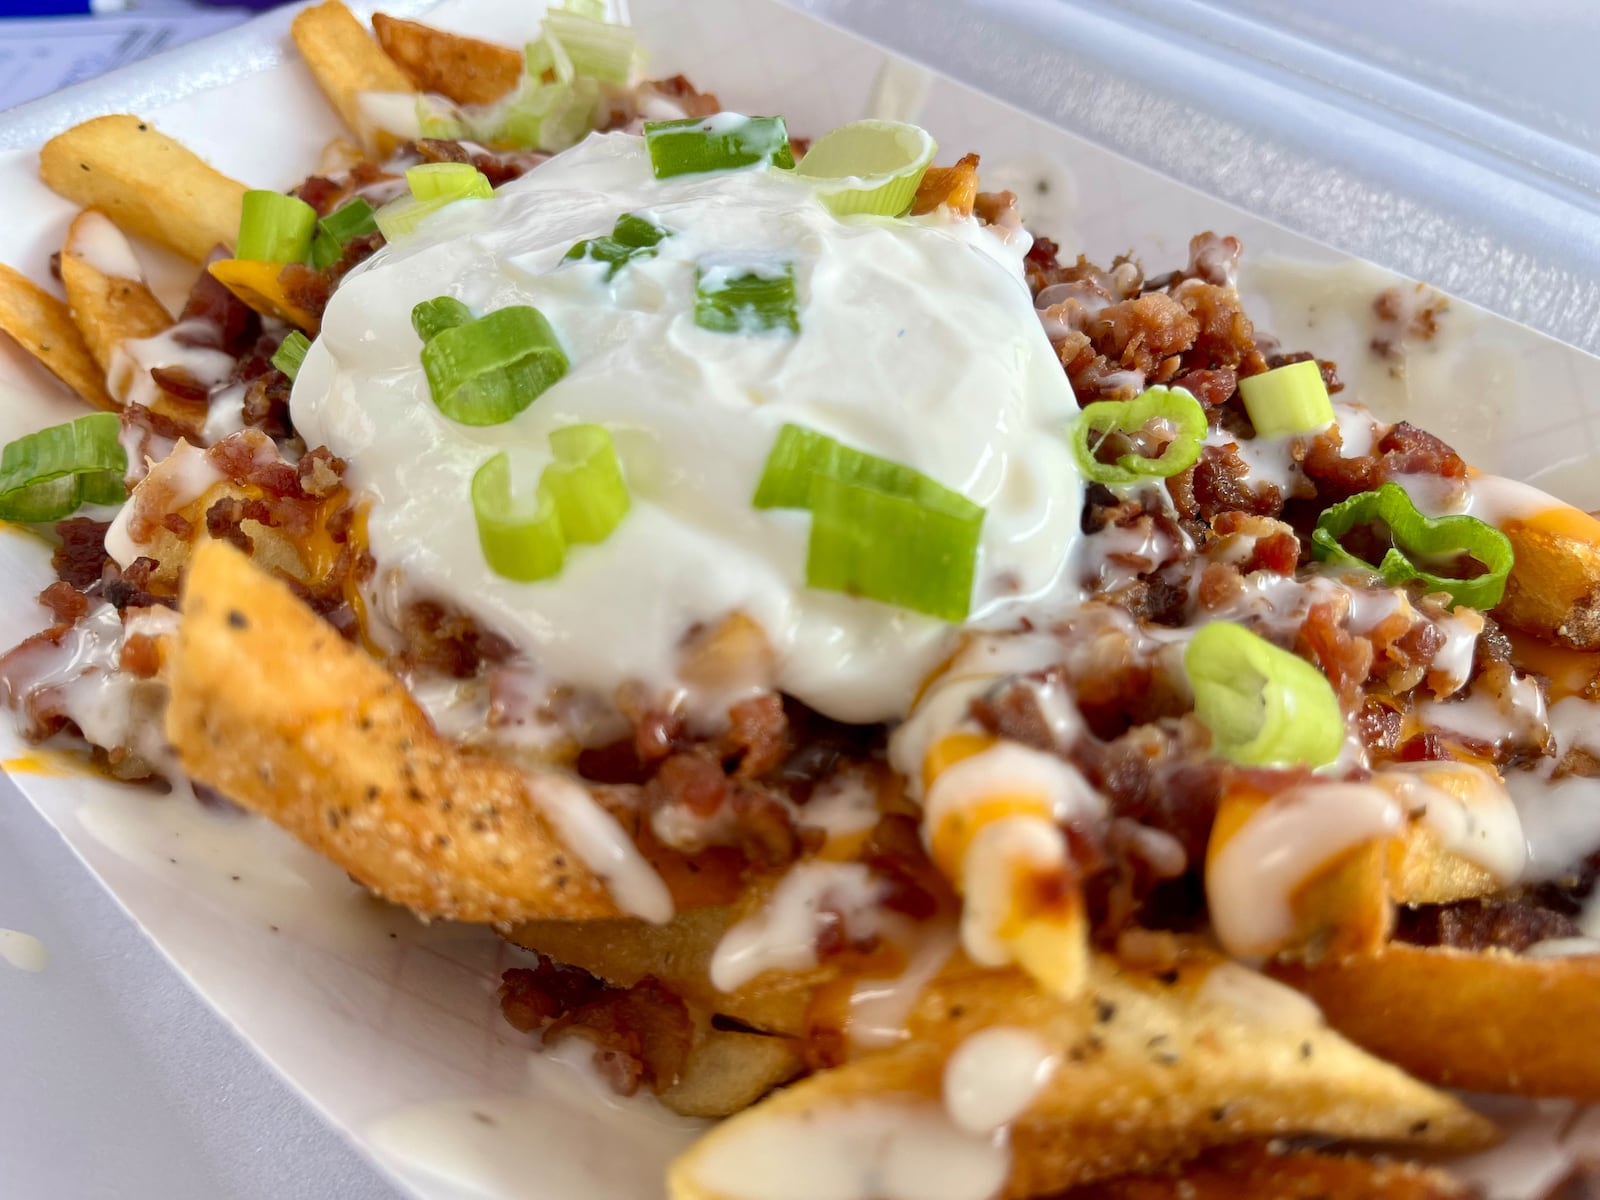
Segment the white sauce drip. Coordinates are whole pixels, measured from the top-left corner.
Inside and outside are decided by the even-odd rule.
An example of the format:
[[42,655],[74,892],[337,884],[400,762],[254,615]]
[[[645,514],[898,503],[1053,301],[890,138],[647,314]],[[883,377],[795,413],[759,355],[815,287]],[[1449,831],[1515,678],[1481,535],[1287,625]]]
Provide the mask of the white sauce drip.
[[104,276],[138,282],[144,281],[144,272],[127,238],[110,219],[98,211],[91,209],[83,212],[73,223],[67,252]]
[[668,1164],[702,1132],[706,1124],[673,1115],[647,1095],[619,1098],[595,1071],[593,1045],[575,1037],[529,1057],[527,1080],[520,1093],[448,1099],[399,1110],[377,1119],[364,1130],[380,1156],[423,1194],[438,1194],[441,1182],[473,1197],[527,1196],[531,1185],[546,1196],[646,1197],[659,1195]]
[[1212,968],[1202,981],[1197,993],[1198,999],[1231,1010],[1242,1019],[1253,1025],[1277,1029],[1295,1029],[1319,1026],[1325,1022],[1317,1004],[1302,993],[1239,963],[1221,962]]
[[1507,885],[1518,880],[1527,862],[1528,850],[1519,813],[1503,783],[1487,771],[1467,763],[1427,762],[1389,765],[1373,781],[1390,792],[1434,834],[1442,848],[1479,865]]
[[1405,818],[1391,795],[1373,786],[1350,784],[1306,784],[1281,792],[1245,821],[1206,866],[1206,892],[1213,928],[1222,946],[1235,957],[1254,958],[1271,954],[1293,936],[1295,926],[1291,902],[1295,890],[1343,853],[1367,841],[1396,834]]
[[0,957],[12,967],[30,973],[42,972],[48,964],[48,952],[44,943],[35,936],[17,930],[0,928]]
[[[401,567],[408,587],[453,601],[517,642],[556,679],[610,695],[627,677],[676,695],[679,646],[686,629],[741,610],[763,627],[779,658],[778,686],[835,718],[869,720],[903,715],[917,686],[947,652],[952,627],[900,609],[803,587],[807,514],[753,510],[750,499],[781,424],[795,422],[922,471],[986,507],[972,620],[1008,622],[1056,585],[1078,534],[1080,489],[1069,447],[1058,431],[1078,407],[1033,311],[1019,266],[1026,238],[1008,246],[973,220],[936,216],[911,220],[835,219],[792,173],[760,168],[655,181],[638,137],[599,134],[480,202],[455,204],[351,273],[335,295],[294,389],[293,418],[309,443],[323,443],[351,462],[351,484],[372,495],[371,544],[379,563]],[[496,450],[510,450],[518,477],[532,480],[548,457],[548,432],[579,420],[603,423],[613,431],[635,505],[606,544],[577,548],[558,579],[530,586],[495,577],[483,564],[467,494],[471,475]],[[430,400],[409,315],[415,303],[441,294],[455,295],[478,312],[533,303],[550,319],[573,365],[566,376],[516,419],[471,430],[443,419]],[[712,255],[797,263],[801,333],[732,337],[693,324],[694,263]],[[607,284],[597,265],[557,265],[574,241],[606,233],[621,212],[642,211],[676,233]]]
[[862,863],[804,862],[789,870],[759,910],[727,930],[714,951],[709,971],[711,982],[719,991],[732,992],[769,970],[796,972],[811,969],[818,964],[818,937],[827,921],[841,919],[850,938],[871,936],[875,932],[883,886]]
[[694,1181],[710,1196],[736,1196],[743,1200],[988,1200],[999,1193],[1009,1172],[1009,1155],[1001,1135],[976,1136],[957,1127],[937,1102],[884,1098],[830,1108],[777,1114],[737,1127],[737,1134],[715,1140],[695,1161]]
[[599,806],[584,787],[565,775],[541,773],[530,777],[530,793],[540,811],[549,819],[563,845],[579,858],[605,885],[612,898],[623,911],[659,925],[671,919],[675,908],[668,888],[616,819]]
[[903,971],[892,979],[862,979],[855,986],[850,997],[846,1033],[852,1045],[863,1050],[895,1045],[907,1037],[907,1022],[918,998],[949,960],[957,941],[955,930],[943,924],[918,930],[919,936]]
[[185,344],[178,339],[185,332],[187,323],[180,323],[147,338],[125,340],[115,348],[107,375],[107,386],[112,395],[125,403],[136,403],[149,406],[156,402],[162,392],[149,372],[156,367],[176,367],[184,369],[209,390],[226,382],[232,373],[236,361],[222,350]]
[[997,1133],[1019,1118],[1048,1081],[1058,1062],[1056,1055],[1034,1032],[1023,1028],[998,1027],[981,1030],[965,1039],[954,1051],[945,1065],[943,1086],[944,1104],[952,1122],[967,1133],[979,1135]]

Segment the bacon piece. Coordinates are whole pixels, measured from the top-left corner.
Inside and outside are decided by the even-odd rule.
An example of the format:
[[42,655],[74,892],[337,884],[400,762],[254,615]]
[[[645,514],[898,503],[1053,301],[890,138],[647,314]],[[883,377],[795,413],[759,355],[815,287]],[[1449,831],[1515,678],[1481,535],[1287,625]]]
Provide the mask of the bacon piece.
[[110,523],[83,517],[72,517],[57,522],[55,528],[61,542],[52,555],[51,564],[59,579],[74,588],[83,590],[100,581],[104,566],[110,561],[105,548],[105,536]]

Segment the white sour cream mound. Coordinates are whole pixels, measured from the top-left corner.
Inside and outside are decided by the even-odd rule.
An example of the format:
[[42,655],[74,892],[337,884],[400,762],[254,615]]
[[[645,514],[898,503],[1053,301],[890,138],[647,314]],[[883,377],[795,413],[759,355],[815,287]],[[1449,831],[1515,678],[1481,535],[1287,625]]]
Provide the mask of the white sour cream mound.
[[[804,587],[809,512],[755,510],[750,502],[779,429],[790,421],[916,469],[987,508],[970,621],[1006,625],[1056,586],[1078,533],[1081,487],[1063,430],[1078,407],[1036,316],[1020,270],[1026,235],[1009,242],[970,218],[835,218],[792,173],[764,167],[655,180],[641,137],[595,135],[484,201],[456,203],[352,273],[335,294],[293,390],[293,419],[309,445],[324,444],[349,461],[352,486],[371,495],[370,540],[381,570],[397,568],[407,595],[448,600],[518,643],[551,680],[609,694],[632,679],[715,720],[728,697],[696,697],[676,675],[685,632],[741,610],[762,626],[777,654],[777,686],[834,718],[861,722],[903,716],[918,685],[947,652],[955,627],[895,607]],[[549,457],[548,433],[578,421],[603,424],[614,434],[634,508],[604,544],[574,547],[559,577],[527,585],[495,576],[481,557],[468,490],[474,471],[498,450],[511,452],[514,476],[531,488]],[[478,314],[512,305],[536,306],[552,324],[572,365],[565,377],[514,419],[485,429],[453,424],[431,402],[410,317],[414,304],[443,294],[459,298]],[[779,265],[796,264],[799,335],[711,333],[693,322],[696,265]],[[560,262],[576,240],[604,235],[624,212],[640,213],[673,232],[653,258],[636,260],[607,282],[602,264]]]

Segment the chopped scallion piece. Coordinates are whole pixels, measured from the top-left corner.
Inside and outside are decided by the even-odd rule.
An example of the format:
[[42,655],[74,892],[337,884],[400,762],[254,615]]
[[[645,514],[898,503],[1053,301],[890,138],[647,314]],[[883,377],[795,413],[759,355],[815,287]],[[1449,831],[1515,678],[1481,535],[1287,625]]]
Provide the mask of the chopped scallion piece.
[[407,195],[398,198],[381,207],[374,217],[387,242],[395,242],[414,232],[423,220],[442,209],[450,201],[444,200],[420,200],[414,196]]
[[[1419,512],[1404,489],[1390,481],[1375,490],[1361,493],[1329,507],[1322,514],[1313,533],[1313,551],[1317,559],[1374,572],[1393,587],[1418,582],[1428,591],[1448,593],[1453,603],[1487,611],[1501,601],[1516,554],[1506,534],[1477,518],[1462,514],[1429,518]],[[1387,547],[1377,565],[1345,548],[1343,540],[1358,528],[1369,528]],[[1475,561],[1482,571],[1461,577],[1463,558]]]
[[341,260],[346,245],[354,239],[376,231],[378,227],[374,207],[365,198],[355,197],[319,221],[312,247],[312,263],[320,271]]
[[636,259],[654,257],[658,242],[671,235],[670,231],[655,225],[646,219],[633,214],[624,214],[615,221],[611,236],[583,240],[575,244],[563,258],[563,262],[589,260],[609,264],[605,279],[610,280],[623,267]]
[[321,220],[320,227],[332,236],[342,245],[356,238],[376,231],[375,210],[365,198],[357,196],[351,199]]
[[806,563],[806,583],[810,587],[850,594],[905,608],[951,622],[963,621],[969,613],[984,509],[957,495],[958,505],[930,504],[928,497],[891,494],[868,485],[818,474],[813,477],[809,507],[813,516]]
[[1332,685],[1316,666],[1237,625],[1215,621],[1200,628],[1185,651],[1184,666],[1195,697],[1195,714],[1211,730],[1216,754],[1242,764],[1319,767],[1336,760],[1345,739],[1345,721]]
[[799,333],[794,265],[785,262],[781,267],[742,268],[715,266],[697,270],[694,321],[700,328],[723,333],[751,334],[783,329]]
[[919,183],[936,153],[937,145],[928,132],[912,124],[880,120],[862,120],[837,128],[817,140],[798,164],[796,174],[817,180],[820,199],[837,215],[862,214],[897,217],[909,210]]
[[644,133],[654,175],[663,178],[684,174],[733,169],[763,163],[785,168],[793,167],[794,163],[785,124],[782,117],[748,117],[738,113],[724,112],[709,117],[645,123]]
[[558,38],[551,35],[547,30],[545,35],[525,46],[525,63],[528,77],[535,82],[571,84],[576,74],[572,60]]
[[244,193],[235,257],[240,260],[279,263],[302,263],[308,258],[317,221],[316,212],[310,205],[294,196],[265,190],[251,190]]
[[558,575],[565,561],[566,545],[554,498],[542,484],[530,496],[518,497],[513,491],[509,456],[503,452],[489,459],[475,472],[471,487],[471,498],[482,552],[491,569],[500,576],[522,582],[532,582]]
[[6,444],[0,455],[0,520],[29,523],[55,521],[70,515],[84,503],[111,504],[125,500],[126,453],[120,443],[121,421],[115,413],[95,413],[24,436]]
[[562,0],[557,6],[559,9],[596,20],[604,20],[606,16],[606,5],[605,0]]
[[791,424],[783,427],[766,464],[752,505],[757,508],[804,508],[813,512],[806,569],[808,586],[850,593],[953,621],[964,620],[969,610],[984,508],[909,467],[850,447],[824,434]]
[[[1122,485],[1173,476],[1196,462],[1209,425],[1203,406],[1186,389],[1152,386],[1130,401],[1097,401],[1086,406],[1069,431],[1081,474],[1091,481],[1109,485]],[[1113,462],[1102,461],[1097,451],[1110,435],[1145,436],[1152,435],[1165,442],[1160,454],[1152,457],[1132,450],[1119,454]]]
[[271,359],[272,365],[288,377],[293,382],[296,378],[300,367],[311,344],[303,332],[296,330],[290,332],[281,343]]
[[598,83],[593,79],[579,78],[564,82],[541,83],[536,75],[525,78],[510,96],[481,112],[472,122],[476,136],[490,145],[503,149],[534,149],[555,153],[574,145],[593,129],[596,106],[600,95]]
[[438,162],[420,164],[406,169],[407,184],[412,195],[421,201],[442,200],[447,202],[462,199],[487,199],[493,197],[493,188],[486,176],[470,163]]
[[[439,329],[424,343],[421,358],[434,403],[447,418],[467,426],[499,425],[522,411],[565,374],[569,362],[547,320],[536,308],[514,305],[469,321]],[[437,300],[420,304],[413,311],[413,321],[419,330],[433,325],[449,309]]]
[[630,500],[612,437],[602,425],[584,424],[565,427],[550,433],[550,444],[556,460],[544,470],[541,485],[554,499],[566,540],[572,543],[599,543],[609,536],[629,510]]
[[602,542],[615,530],[630,508],[630,498],[610,433],[603,426],[588,424],[563,427],[549,435],[555,461],[545,468],[533,497],[514,498],[508,456],[504,452],[487,461],[474,476],[472,498],[482,550],[492,569],[506,578],[529,582],[553,577],[563,568],[568,544]]
[[1334,420],[1333,409],[1319,365],[1315,360],[1304,360],[1240,379],[1239,392],[1258,438],[1278,438],[1322,430]]
[[619,85],[626,85],[630,78],[635,46],[634,34],[631,28],[568,10],[551,9],[544,15],[545,38],[556,41],[565,51],[576,74]]
[[412,314],[412,325],[425,344],[443,330],[468,323],[473,320],[472,312],[463,302],[451,296],[440,296],[433,299],[421,302],[414,307]]

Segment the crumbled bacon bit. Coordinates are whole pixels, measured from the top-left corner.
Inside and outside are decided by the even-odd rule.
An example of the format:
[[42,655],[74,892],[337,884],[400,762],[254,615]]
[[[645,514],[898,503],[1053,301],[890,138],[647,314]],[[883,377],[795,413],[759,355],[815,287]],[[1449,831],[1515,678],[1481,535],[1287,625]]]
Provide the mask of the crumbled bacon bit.
[[469,616],[440,602],[422,599],[409,605],[402,612],[399,623],[407,648],[403,656],[406,666],[460,679],[474,677],[486,664],[505,661],[512,656],[513,647],[503,636],[483,629]]
[[39,595],[38,602],[52,613],[58,626],[69,627],[87,614],[89,606],[88,598],[73,584],[64,580],[59,580],[47,586]]
[[792,748],[789,737],[788,723],[781,699],[776,693],[769,692],[739,702],[729,709],[729,728],[723,737],[722,748],[725,761],[735,764],[734,772],[738,777],[747,779],[760,777],[781,764]]
[[643,82],[637,90],[641,96],[653,94],[674,102],[690,117],[701,117],[713,115],[723,109],[716,93],[698,91],[683,74],[678,74],[667,78]]
[[55,531],[62,541],[52,554],[51,565],[58,579],[80,590],[86,589],[101,579],[104,566],[110,560],[105,548],[105,537],[110,523],[82,517],[72,517],[56,522]]
[[[215,349],[237,356],[245,352],[261,334],[261,319],[208,271],[201,270],[190,292],[173,333],[174,339],[182,345]],[[207,263],[230,257],[226,247],[217,247],[208,258]]]
[[499,993],[502,1012],[510,1024],[524,1032],[540,1032],[545,1046],[572,1035],[593,1043],[596,1065],[620,1095],[634,1095],[642,1085],[658,1091],[670,1087],[680,1077],[693,1041],[693,1025],[683,1000],[650,976],[627,988],[612,987],[576,968],[559,965],[540,955],[534,968],[513,968],[504,973]]
[[1295,651],[1316,660],[1347,708],[1355,705],[1374,662],[1373,647],[1367,639],[1351,634],[1343,626],[1331,602],[1322,602],[1311,606],[1297,636]]
[[125,638],[120,654],[119,664],[121,669],[136,677],[146,679],[155,677],[159,671],[161,662],[157,638],[141,633],[132,633]]

